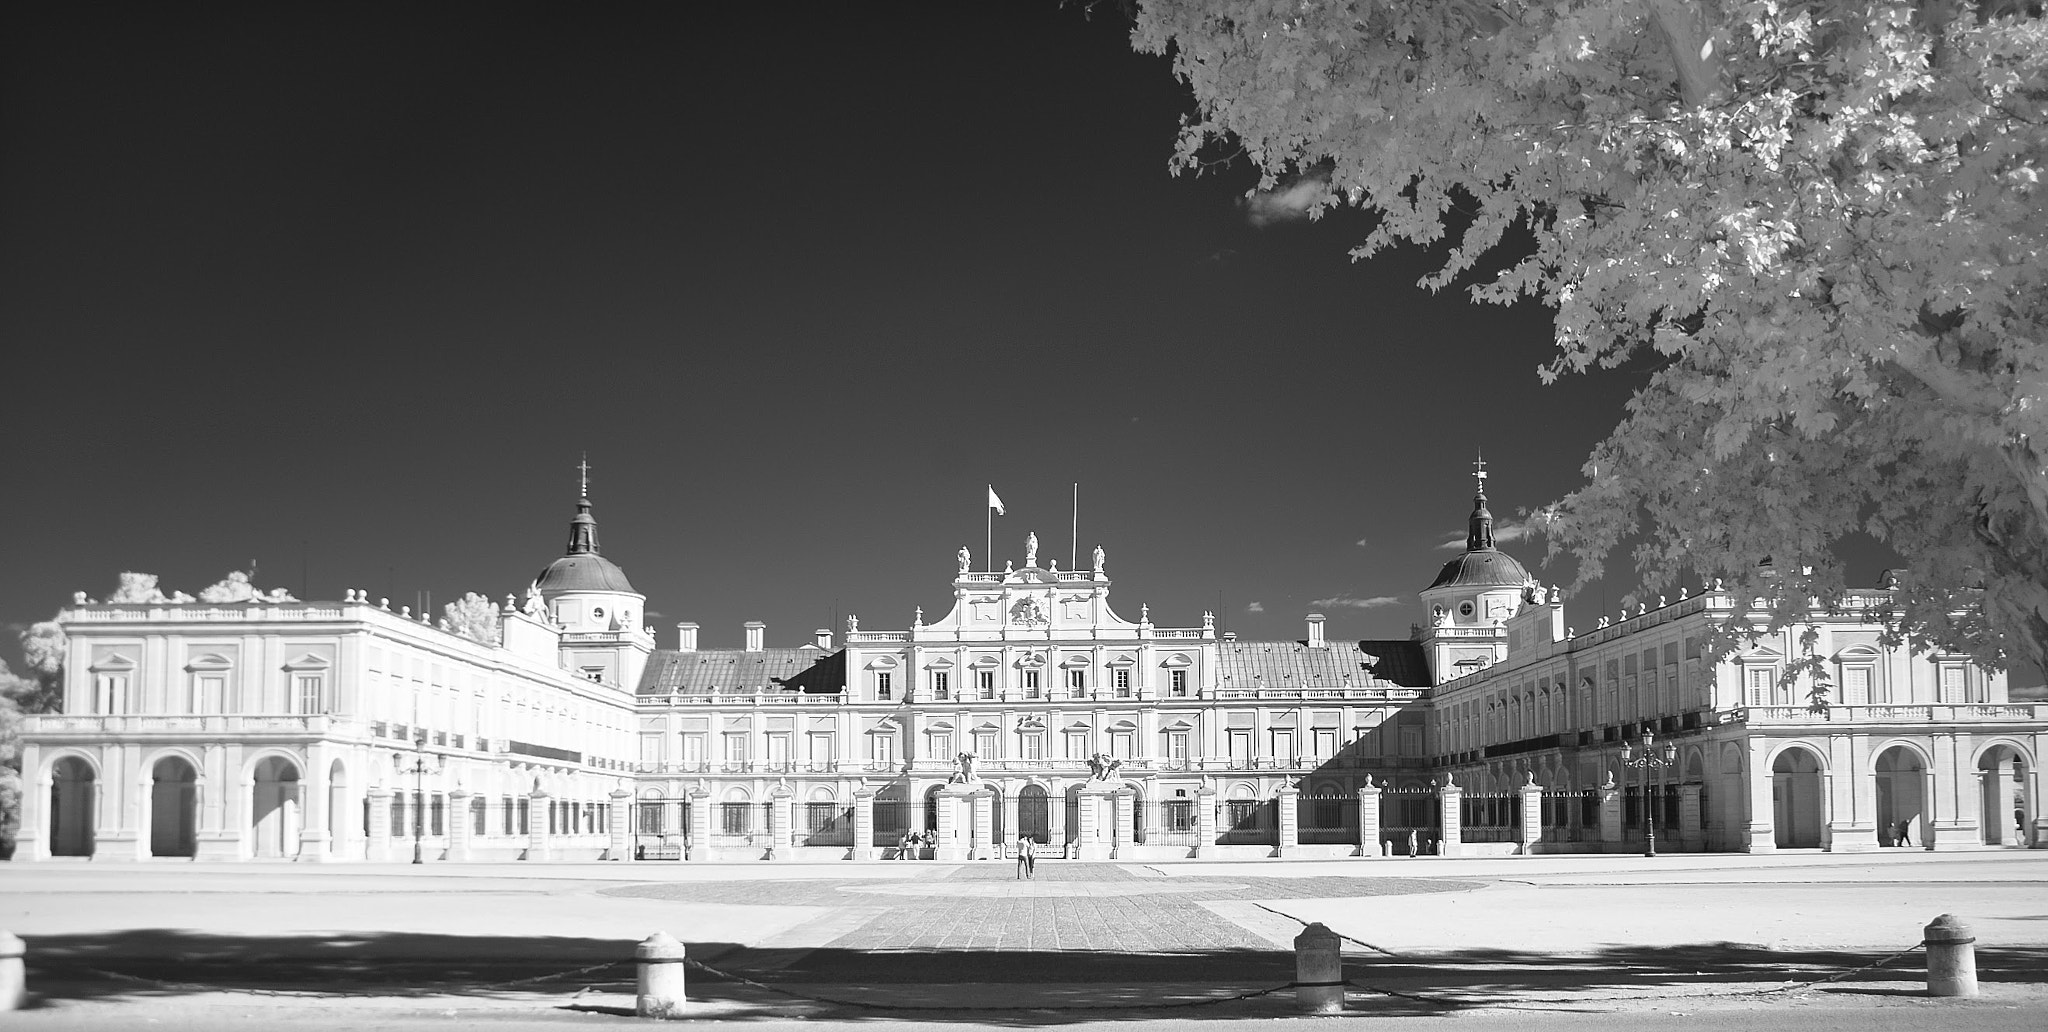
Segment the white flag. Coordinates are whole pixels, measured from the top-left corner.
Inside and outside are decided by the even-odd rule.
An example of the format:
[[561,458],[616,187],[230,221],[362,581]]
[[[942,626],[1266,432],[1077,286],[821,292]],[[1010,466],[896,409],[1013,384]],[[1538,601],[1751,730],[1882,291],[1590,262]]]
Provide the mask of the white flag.
[[988,492],[988,506],[994,509],[998,515],[1006,515],[1004,504],[990,485]]

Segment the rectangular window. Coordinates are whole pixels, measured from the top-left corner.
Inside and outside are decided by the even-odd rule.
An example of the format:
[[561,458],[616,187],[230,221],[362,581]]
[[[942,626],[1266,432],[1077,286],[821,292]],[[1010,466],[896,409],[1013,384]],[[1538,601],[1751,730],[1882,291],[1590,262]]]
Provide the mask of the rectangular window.
[[953,740],[950,732],[940,732],[929,735],[930,748],[929,753],[932,758],[949,761],[954,758]]
[[1965,702],[1965,668],[1958,664],[1942,664],[1939,668],[1939,695],[1937,701],[1941,703],[1952,704]]
[[814,733],[809,736],[809,749],[810,765],[813,770],[824,771],[832,769],[834,737],[828,733]]
[[1112,758],[1123,759],[1129,759],[1133,757],[1133,744],[1134,734],[1129,731],[1112,731],[1110,735],[1110,754]]
[[1187,697],[1187,671],[1183,669],[1169,670],[1169,694],[1173,697]]
[[405,794],[400,792],[394,792],[391,797],[389,819],[389,834],[393,837],[403,837],[409,834],[405,821]]
[[107,715],[125,714],[128,710],[128,676],[124,674],[103,674],[96,677],[95,713]]
[[200,675],[197,680],[194,713],[218,714],[225,712],[225,677],[221,675]]
[[527,796],[519,796],[516,801],[516,821],[515,833],[522,836],[531,834],[531,798]]
[[830,833],[836,826],[841,812],[836,803],[829,802],[809,802],[805,804],[805,831],[810,834]]
[[1776,673],[1774,666],[1753,666],[1744,668],[1747,687],[1747,704],[1754,707],[1768,705],[1775,689]]
[[1252,830],[1258,828],[1260,823],[1258,819],[1260,804],[1255,800],[1229,800],[1224,803],[1226,823],[1231,830]]
[[882,700],[893,699],[892,674],[888,672],[876,672],[875,677],[875,698]]
[[735,769],[743,768],[748,758],[747,740],[748,734],[743,732],[725,734],[725,762],[728,768]]
[[993,699],[995,695],[995,675],[993,670],[982,670],[976,672],[977,690],[980,699]]
[[503,835],[511,835],[515,833],[515,812],[512,799],[509,795],[501,798]]
[[767,736],[767,758],[772,770],[786,770],[790,764],[791,738],[790,734],[772,733]]
[[1297,758],[1295,732],[1291,729],[1276,729],[1271,732],[1272,738],[1272,758],[1282,766],[1293,766]]
[[974,736],[976,755],[982,760],[991,760],[997,758],[997,737],[994,731],[976,732]]
[[893,765],[895,761],[895,738],[893,734],[878,734],[869,734],[871,762],[878,765]]
[[1251,765],[1251,731],[1247,729],[1233,729],[1228,732],[1228,742],[1231,765],[1234,769],[1248,769]]
[[721,820],[720,824],[721,832],[728,835],[740,835],[749,834],[751,805],[743,802],[728,802],[719,804]]
[[430,835],[439,836],[445,834],[446,804],[445,797],[440,793],[434,793],[431,798]]
[[1071,698],[1085,698],[1086,690],[1087,670],[1079,668],[1067,670],[1067,684]]
[[1118,668],[1113,673],[1113,683],[1116,698],[1131,698],[1131,677],[1129,668]]
[[1320,762],[1325,762],[1335,757],[1337,753],[1337,731],[1333,728],[1318,728],[1313,730],[1314,751],[1313,758]]
[[686,734],[682,736],[683,756],[683,762],[687,769],[700,769],[705,761],[705,742],[706,736],[702,734]]
[[324,690],[324,678],[316,674],[301,674],[295,676],[297,713],[304,715],[315,715],[325,711]]
[[1039,698],[1041,689],[1040,671],[1034,669],[1023,671],[1024,691],[1025,698],[1032,699]]
[[480,838],[488,834],[488,823],[487,800],[480,795],[473,797],[470,805],[471,815],[471,834]]
[[1065,737],[1067,754],[1068,758],[1086,758],[1089,754],[1089,735],[1085,732],[1068,732]]
[[1841,674],[1841,685],[1839,702],[1846,704],[1859,704],[1878,701],[1874,696],[1872,690],[1872,668],[1867,666],[1843,667]]
[[1169,800],[1161,803],[1161,819],[1166,832],[1191,832],[1196,830],[1196,818],[1193,801],[1185,800]]
[[1398,745],[1399,755],[1405,757],[1419,757],[1423,755],[1423,736],[1421,726],[1405,725],[1398,728]]
[[666,805],[659,801],[642,801],[638,807],[637,830],[639,834],[648,835],[663,834]]
[[950,699],[950,682],[949,673],[945,671],[934,671],[931,675],[931,684],[933,695],[936,700],[944,701]]
[[663,761],[664,736],[658,732],[640,734],[640,760],[641,764],[658,765]]
[[1176,766],[1185,766],[1188,758],[1188,733],[1184,731],[1176,731],[1167,733],[1167,753],[1169,761]]
[[1020,758],[1028,760],[1038,760],[1043,759],[1044,747],[1044,736],[1038,732],[1025,732],[1020,737]]

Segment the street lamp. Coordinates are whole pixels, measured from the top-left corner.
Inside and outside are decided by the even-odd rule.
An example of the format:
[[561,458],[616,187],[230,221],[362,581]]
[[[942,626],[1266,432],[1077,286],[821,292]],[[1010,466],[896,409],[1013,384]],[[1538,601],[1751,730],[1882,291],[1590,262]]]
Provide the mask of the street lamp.
[[1654,735],[1646,730],[1641,737],[1641,751],[1638,755],[1625,740],[1621,746],[1620,761],[1623,766],[1642,770],[1642,810],[1646,831],[1646,857],[1656,857],[1654,824],[1655,819],[1650,797],[1650,777],[1653,770],[1675,765],[1677,759],[1675,747],[1667,743],[1659,747],[1654,744]]
[[414,846],[412,864],[423,864],[423,853],[422,842],[425,814],[425,799],[423,791],[423,777],[428,772],[439,773],[441,768],[440,757],[436,756],[433,764],[429,765],[424,749],[427,736],[425,730],[420,730],[415,740],[416,757],[409,766],[401,755],[394,753],[392,759],[399,775],[409,773],[415,776],[414,812],[413,816]]

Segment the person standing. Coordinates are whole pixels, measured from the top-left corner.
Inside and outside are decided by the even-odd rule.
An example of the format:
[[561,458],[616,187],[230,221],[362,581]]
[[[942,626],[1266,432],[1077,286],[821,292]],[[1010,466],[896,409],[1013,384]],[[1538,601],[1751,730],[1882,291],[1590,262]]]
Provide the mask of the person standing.
[[1028,834],[1020,834],[1016,842],[1017,880],[1031,879],[1035,872],[1035,842]]

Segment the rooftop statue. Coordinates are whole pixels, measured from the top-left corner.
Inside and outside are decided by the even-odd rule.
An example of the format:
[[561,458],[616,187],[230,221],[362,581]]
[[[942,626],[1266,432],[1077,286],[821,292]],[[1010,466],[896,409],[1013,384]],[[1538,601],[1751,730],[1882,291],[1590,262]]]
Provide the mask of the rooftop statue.
[[1027,533],[1025,564],[1027,568],[1035,566],[1038,547],[1038,540],[1034,532]]
[[1113,758],[1103,753],[1096,753],[1091,756],[1088,763],[1091,772],[1090,781],[1105,782],[1109,781],[1121,765],[1122,760]]
[[970,567],[971,557],[970,553],[967,547],[963,545],[956,554],[956,558],[958,563],[958,572],[964,574],[968,572]]
[[1104,572],[1105,553],[1103,548],[1099,545],[1094,548],[1092,555],[1093,572],[1099,575]]
[[981,782],[975,771],[975,754],[966,751],[956,756],[956,769],[949,779],[948,784],[960,784],[972,786],[979,786]]

